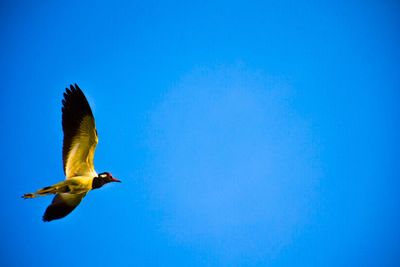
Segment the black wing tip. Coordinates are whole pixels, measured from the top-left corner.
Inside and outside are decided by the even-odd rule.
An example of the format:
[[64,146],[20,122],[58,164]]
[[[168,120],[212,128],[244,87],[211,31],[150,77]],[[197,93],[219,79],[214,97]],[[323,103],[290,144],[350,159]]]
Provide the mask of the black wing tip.
[[82,91],[78,85],[77,83],[72,83],[74,84],[70,84],[69,89],[67,86],[66,90],[69,90],[73,92],[75,91],[82,92]]
[[43,222],[49,222],[58,219],[60,219],[66,216],[66,214],[64,215],[65,212],[62,212],[62,210],[57,210],[57,208],[51,205],[46,209],[46,210],[42,218]]
[[46,209],[45,213],[43,215],[42,219],[44,222],[48,222],[66,217],[69,214],[78,206],[83,198],[86,194],[85,192],[84,194],[74,195],[67,195],[57,194],[53,199],[51,203]]
[[57,218],[53,218],[50,216],[49,215],[47,212],[42,216],[42,221],[45,222],[49,222],[56,219]]
[[70,99],[78,97],[79,98],[84,98],[86,102],[87,101],[85,96],[83,92],[80,88],[77,83],[73,83],[75,84],[70,84],[69,88],[67,87],[65,88],[65,92],[63,93],[62,106],[65,107],[68,103]]
[[80,87],[76,84],[78,83],[72,83],[74,84],[70,84],[68,88],[67,86],[65,89],[66,92],[63,94],[67,94],[67,95],[72,93],[76,91],[81,91]]
[[46,223],[47,222],[49,222],[53,220],[49,218],[44,215],[43,214],[42,221]]
[[66,216],[60,217],[55,217],[46,213],[42,216],[42,221],[45,223],[60,219],[64,218]]
[[60,197],[56,196],[53,201],[47,208],[42,218],[43,222],[48,222],[66,217],[69,214],[77,207],[75,206],[71,206],[63,202],[58,202]]

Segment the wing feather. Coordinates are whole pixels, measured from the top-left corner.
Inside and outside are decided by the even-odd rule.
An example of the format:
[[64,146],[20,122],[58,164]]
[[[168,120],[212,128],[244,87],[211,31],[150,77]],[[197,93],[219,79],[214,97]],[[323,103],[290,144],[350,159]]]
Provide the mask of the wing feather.
[[53,199],[52,203],[48,206],[43,216],[43,221],[48,222],[53,220],[60,219],[66,216],[72,212],[80,203],[83,198],[86,194],[86,193],[77,194],[61,193],[62,194],[57,194]]
[[64,134],[63,149],[63,159],[64,171],[67,179],[76,176],[95,175],[94,164],[93,162],[95,150],[98,140],[94,117],[89,104],[85,96],[77,84],[75,84],[66,89],[62,103],[62,125]]

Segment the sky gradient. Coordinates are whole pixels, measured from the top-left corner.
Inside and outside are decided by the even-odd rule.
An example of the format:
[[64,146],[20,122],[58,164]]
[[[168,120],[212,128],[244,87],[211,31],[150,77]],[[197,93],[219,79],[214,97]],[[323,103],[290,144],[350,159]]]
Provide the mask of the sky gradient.
[[[400,7],[397,1],[141,1],[42,1],[38,4],[30,1],[3,1],[0,5],[0,72],[0,109],[3,182],[0,259],[0,266],[206,266],[400,266],[400,191],[398,154],[400,66],[399,17]],[[124,183],[109,185],[89,193],[75,211],[62,220],[43,224],[41,217],[52,197],[22,200],[21,195],[64,179],[62,165],[61,100],[65,87],[76,82],[85,93],[93,110],[99,135],[95,164],[97,172],[109,171]]]

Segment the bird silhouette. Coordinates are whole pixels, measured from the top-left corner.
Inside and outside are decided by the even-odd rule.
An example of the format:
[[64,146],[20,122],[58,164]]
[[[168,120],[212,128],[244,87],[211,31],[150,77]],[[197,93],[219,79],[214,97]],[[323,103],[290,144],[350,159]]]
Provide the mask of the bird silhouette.
[[45,196],[51,194],[55,194],[55,196],[43,215],[43,221],[47,222],[65,217],[75,209],[90,190],[97,189],[110,182],[122,182],[115,178],[108,172],[97,174],[95,170],[93,160],[98,138],[93,114],[89,104],[84,94],[77,84],[75,84],[66,89],[62,103],[62,125],[64,136],[62,154],[65,177],[64,181],[40,189],[33,193],[24,194],[22,197],[26,199],[34,198],[38,196]]

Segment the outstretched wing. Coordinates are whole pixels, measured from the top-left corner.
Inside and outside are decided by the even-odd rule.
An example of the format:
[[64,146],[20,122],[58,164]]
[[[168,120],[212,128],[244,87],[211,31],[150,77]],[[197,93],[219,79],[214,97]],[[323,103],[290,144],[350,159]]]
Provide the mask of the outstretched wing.
[[98,140],[94,117],[88,102],[85,96],[77,84],[75,84],[66,89],[62,103],[62,126],[64,134],[63,149],[63,157],[64,171],[67,179],[76,176],[96,176],[93,163],[95,150]]
[[52,203],[48,206],[43,216],[43,221],[48,222],[53,220],[60,219],[66,216],[74,210],[79,204],[83,198],[86,194],[86,193],[77,194],[61,193],[62,194],[57,194],[53,199]]

